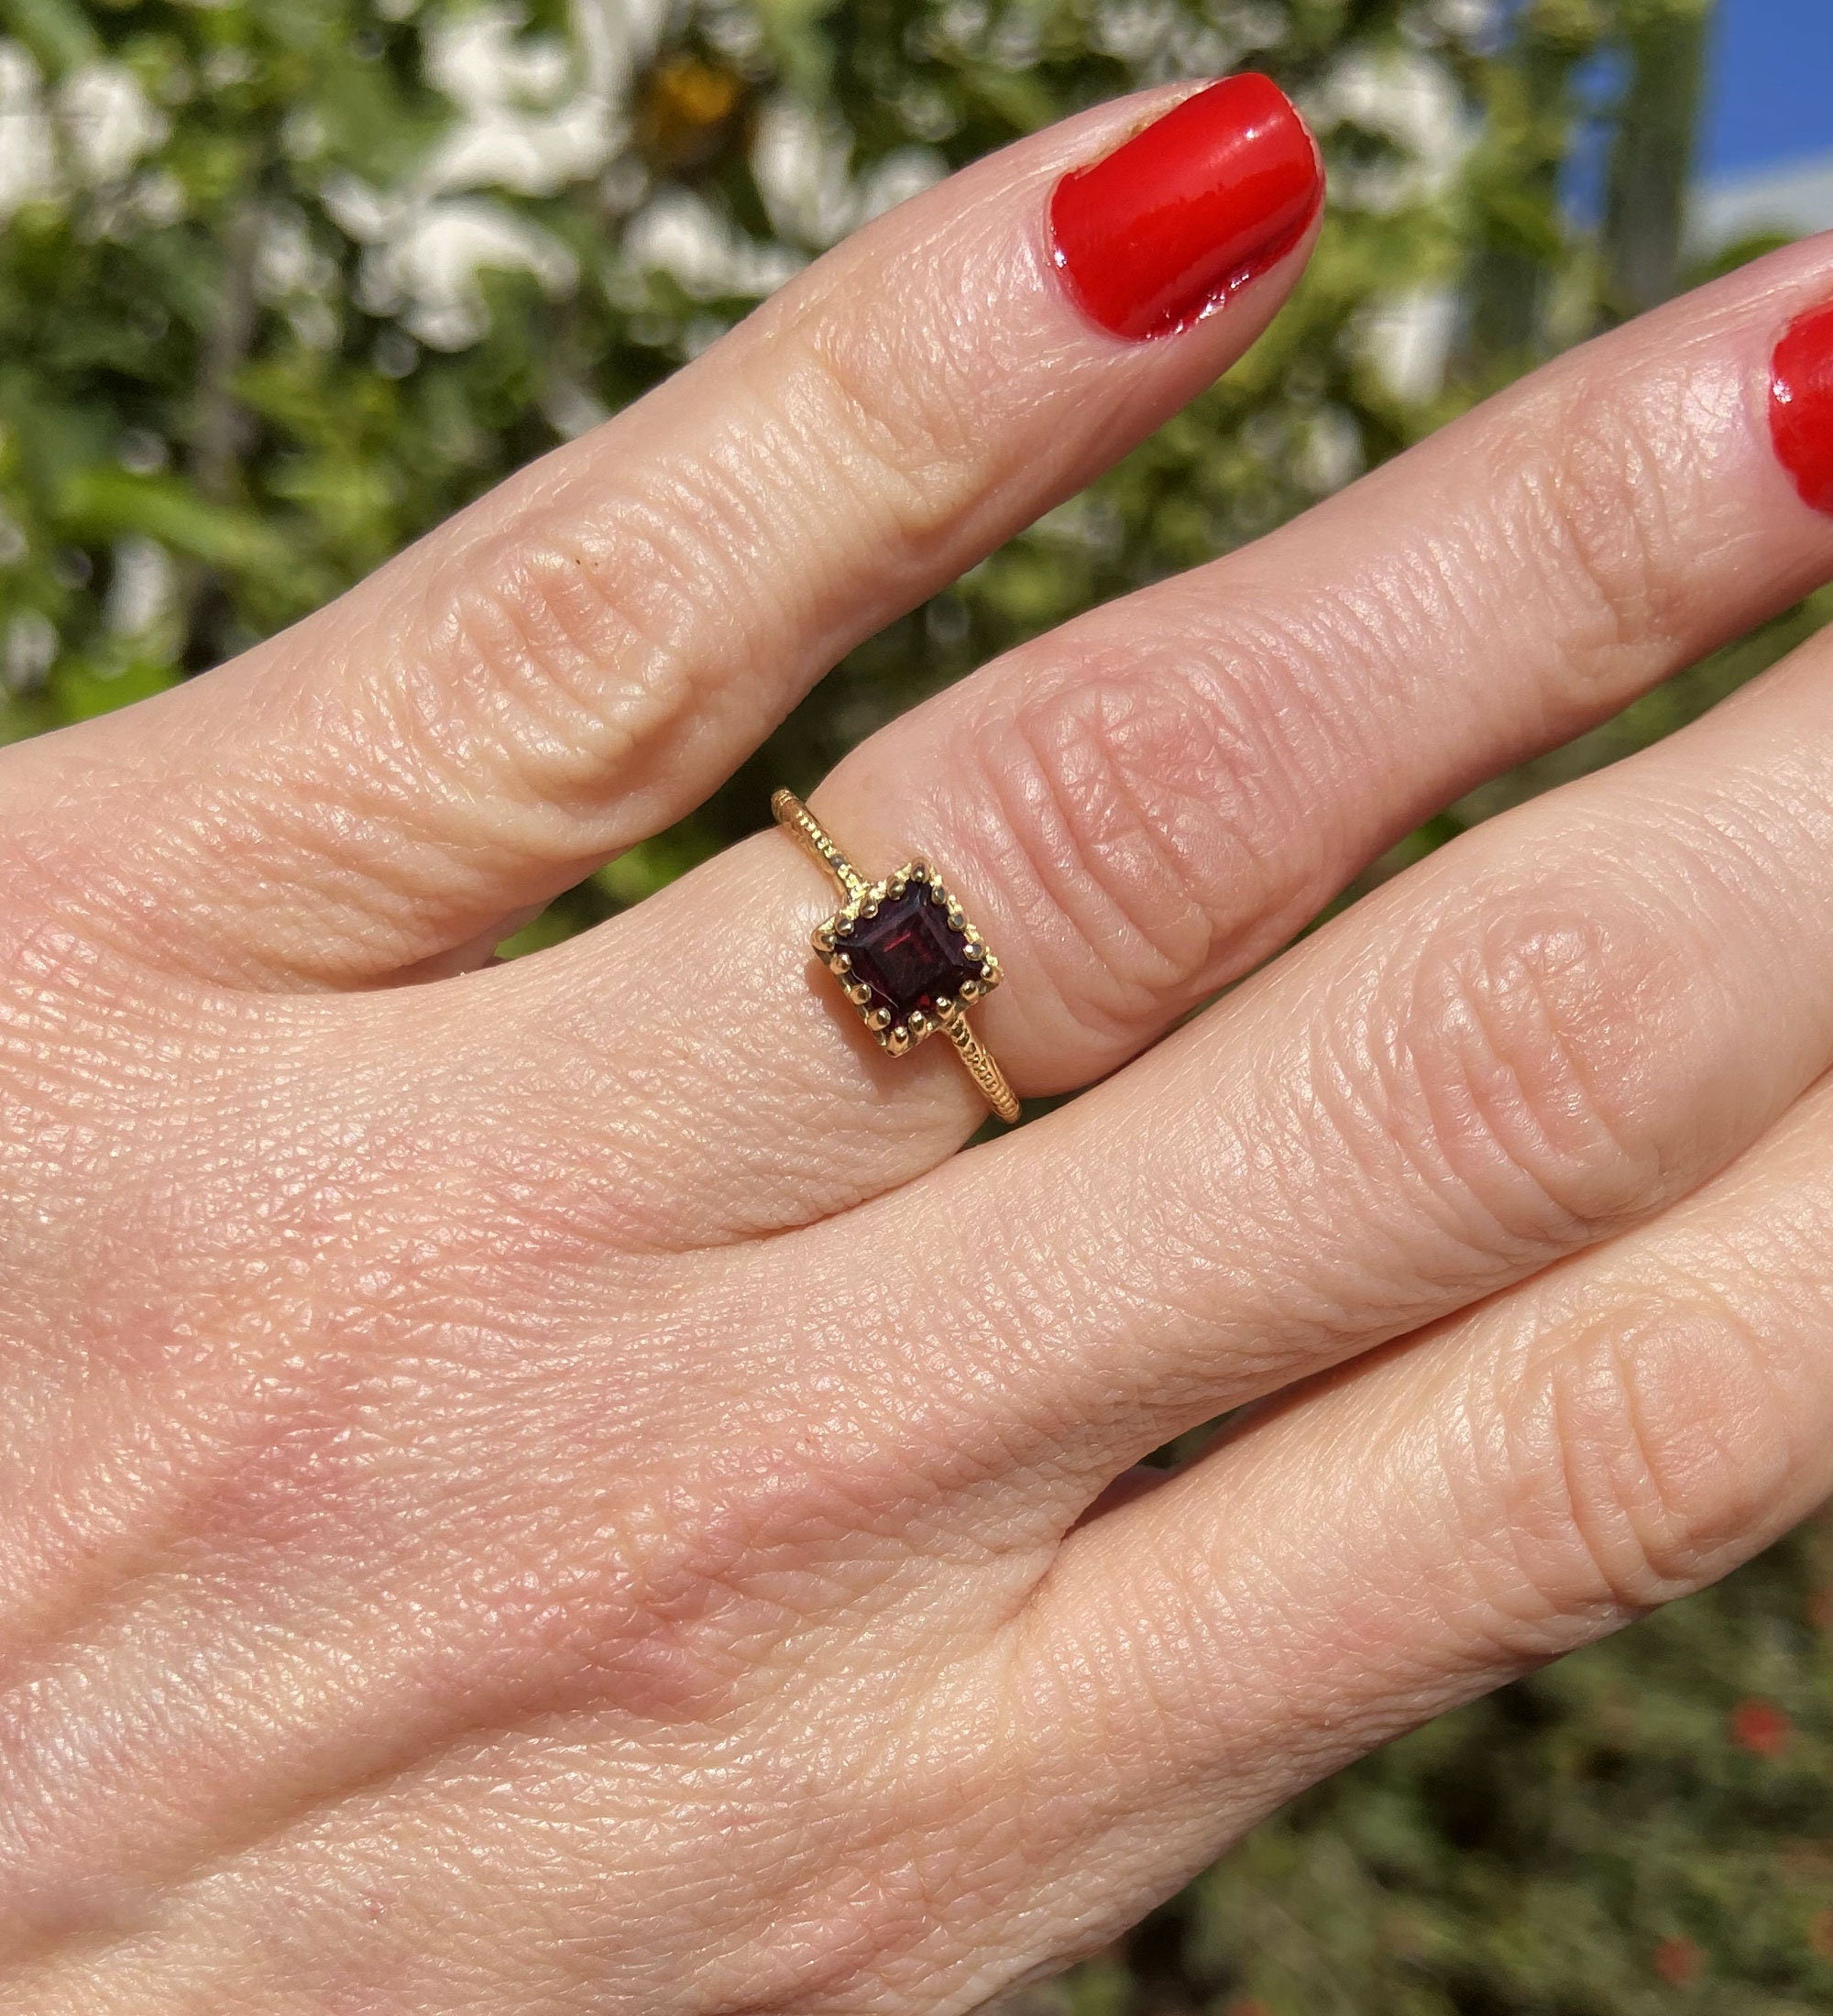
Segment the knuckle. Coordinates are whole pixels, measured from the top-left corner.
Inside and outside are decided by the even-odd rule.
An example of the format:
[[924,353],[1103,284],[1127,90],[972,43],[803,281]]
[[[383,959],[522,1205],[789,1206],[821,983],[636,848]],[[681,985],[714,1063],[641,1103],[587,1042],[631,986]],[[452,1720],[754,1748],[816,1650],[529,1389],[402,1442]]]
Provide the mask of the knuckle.
[[[661,766],[699,719],[713,665],[732,650],[739,602],[731,564],[742,509],[705,460],[689,466],[662,467],[642,484],[596,498],[587,510],[563,497],[501,532],[467,543],[424,580],[414,633],[423,640],[398,690],[409,743],[462,780],[475,772],[478,738],[529,784],[523,812],[531,826],[554,825],[560,852],[577,847],[576,819],[598,820],[610,776],[628,788]],[[538,850],[537,831],[520,838]]]
[[[793,463],[804,473],[798,489],[823,519],[831,516],[836,481],[901,540],[915,548],[943,535],[986,489],[990,465],[1008,459],[1021,441],[1046,454],[1065,437],[1048,418],[1074,398],[1074,380],[1090,367],[1076,355],[1055,358],[1047,390],[1038,378],[1036,329],[1010,312],[1011,287],[1002,251],[975,233],[963,242],[958,214],[941,229],[895,238],[888,247],[868,232],[824,279],[787,301],[768,349],[771,399],[786,421]],[[938,267],[949,271],[952,284],[938,290]]]
[[1673,1298],[1646,1295],[1571,1325],[1538,1352],[1502,1404],[1509,1419],[1506,1517],[1537,1609],[1555,1617],[1645,1610],[1704,1584],[1767,1531],[1803,1463],[1802,1424],[1819,1418],[1805,1394],[1808,1368],[1785,1323],[1753,1318],[1714,1298]]
[[823,517],[831,510],[836,478],[905,542],[917,547],[940,536],[984,481],[988,448],[983,420],[984,362],[978,378],[946,319],[910,311],[906,301],[880,295],[866,314],[822,314],[806,323],[774,396],[790,426],[805,472],[804,493]]
[[1697,496],[1701,488],[1675,463],[1692,455],[1696,427],[1665,408],[1661,383],[1645,386],[1629,401],[1601,396],[1587,373],[1557,375],[1498,440],[1494,494],[1501,499],[1500,536],[1507,548],[1534,555],[1541,581],[1558,615],[1564,672],[1576,703],[1602,689],[1618,690],[1640,665],[1664,653],[1692,627],[1678,558],[1696,542],[1678,537],[1674,522],[1676,499]]
[[1390,998],[1365,1026],[1371,1079],[1385,1104],[1380,1119],[1414,1176],[1477,1215],[1476,1234],[1530,1254],[1586,1244],[1641,1217],[1674,1187],[1677,1125],[1666,1090],[1690,1082],[1710,1024],[1691,1013],[1695,990],[1673,935],[1618,888],[1593,890],[1575,884],[1558,893],[1499,886],[1479,896],[1474,915],[1427,929],[1412,959],[1374,984]]
[[[416,748],[443,732],[451,744],[431,753],[455,772],[472,767],[480,722],[514,770],[531,774],[529,821],[554,823],[570,848],[574,818],[601,816],[608,778],[625,785],[660,772],[686,740],[701,732],[721,674],[732,664],[796,656],[858,619],[858,583],[848,556],[870,553],[877,574],[895,581],[928,564],[985,486],[988,455],[984,356],[966,324],[911,310],[909,286],[880,288],[865,312],[840,313],[824,291],[783,311],[766,343],[753,345],[675,450],[612,471],[588,465],[549,484],[506,530],[488,529],[454,547],[421,582],[413,633],[430,640],[407,673],[402,708]],[[785,570],[783,558],[809,551],[823,561]],[[453,691],[468,696],[453,722]]]
[[980,779],[967,846],[993,860],[991,885],[1015,891],[1031,948],[1057,995],[1074,1016],[1105,1036],[1135,1028],[1216,983],[1288,932],[1311,879],[1293,837],[1304,832],[1301,789],[1255,706],[1253,688],[1206,663],[1169,657],[1126,662],[1103,651],[1068,678],[1037,689],[1019,685],[1016,699],[993,720],[970,718],[958,738],[953,772]]

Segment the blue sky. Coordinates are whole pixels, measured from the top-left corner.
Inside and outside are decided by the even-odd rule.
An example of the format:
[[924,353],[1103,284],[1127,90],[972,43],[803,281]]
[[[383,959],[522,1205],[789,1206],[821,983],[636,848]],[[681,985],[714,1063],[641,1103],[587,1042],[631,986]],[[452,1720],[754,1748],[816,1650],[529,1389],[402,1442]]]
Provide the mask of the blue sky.
[[1817,155],[1833,155],[1833,0],[1719,0],[1716,50],[1706,119],[1701,169],[1709,175]]

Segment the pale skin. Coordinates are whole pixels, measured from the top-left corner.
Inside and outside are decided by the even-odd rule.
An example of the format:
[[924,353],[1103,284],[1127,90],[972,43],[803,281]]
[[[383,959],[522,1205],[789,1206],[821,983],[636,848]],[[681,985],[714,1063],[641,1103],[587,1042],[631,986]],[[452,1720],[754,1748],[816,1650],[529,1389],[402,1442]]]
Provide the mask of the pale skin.
[[[1833,523],[1805,507],[1769,452],[1762,401],[1778,331],[1833,290],[1833,244],[1797,247],[1571,356],[1260,544],[1029,644],[873,737],[810,801],[870,873],[922,852],[946,869],[1007,971],[975,1019],[1025,1096],[1100,1086],[1028,1128],[961,1152],[983,1111],[945,1044],[884,1058],[807,952],[833,892],[783,833],[763,832],[607,926],[519,963],[487,963],[512,920],[702,798],[839,655],[1122,453],[1253,342],[1303,267],[1304,245],[1186,334],[1126,345],[1081,320],[1043,257],[1046,192],[1167,100],[1114,104],[1019,145],[873,225],[644,403],[544,461],[298,629],[179,692],[0,758],[0,2010],[40,2016],[597,2016],[603,2011],[947,2016],[1106,1941],[1286,1797],[1392,1734],[1727,1571],[1833,1489],[1833,645],[1817,641],[1706,721],[1630,762],[1488,824],[1266,963],[1376,851],[1476,780],[1575,732],[1833,574]],[[1180,1430],[1258,1398],[1234,1433],[1156,1484],[1133,1466]]]

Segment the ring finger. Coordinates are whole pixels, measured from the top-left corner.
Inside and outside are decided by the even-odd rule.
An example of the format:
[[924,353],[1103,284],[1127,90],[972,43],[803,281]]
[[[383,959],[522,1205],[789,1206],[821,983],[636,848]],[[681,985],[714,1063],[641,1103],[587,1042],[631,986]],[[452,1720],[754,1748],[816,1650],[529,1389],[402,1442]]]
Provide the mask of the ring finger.
[[[868,873],[922,853],[944,871],[1003,960],[1008,981],[973,1016],[1022,1093],[1059,1091],[1110,1071],[1211,992],[1277,949],[1380,847],[1479,778],[1610,713],[1636,693],[1796,597],[1833,566],[1833,523],[1797,497],[1771,444],[1772,367],[1779,333],[1833,283],[1833,249],[1801,247],[1575,354],[1255,548],[1104,608],[1013,654],[873,737],[815,795],[814,805]],[[807,954],[806,933],[836,899],[782,835],[748,842],[598,933],[494,978],[490,993],[508,1025],[541,1024],[544,1051],[520,1066],[503,1099],[503,1124],[548,1113],[592,1157],[628,1152],[649,1108],[683,1121],[669,1176],[675,1235],[712,1240],[818,1218],[921,1173],[959,1145],[984,1111],[943,1043],[886,1060]],[[455,1051],[491,1023],[469,996],[452,1015]],[[607,1100],[598,1059],[613,1055],[633,1099]]]
[[802,1353],[779,1376],[813,1415],[825,1380],[851,1380],[905,1463],[984,1485],[972,1514],[1013,1548],[1063,1531],[1112,1476],[1182,1430],[1482,1299],[1674,1204],[1756,1141],[1833,1062],[1833,931],[1820,897],[1833,876],[1833,743],[1825,706],[1833,638],[1822,638],[1695,726],[1630,761],[1486,824],[1357,905],[1124,1072],[1060,1112],[843,1216],[743,1251],[731,1265],[754,1306],[790,1312]]

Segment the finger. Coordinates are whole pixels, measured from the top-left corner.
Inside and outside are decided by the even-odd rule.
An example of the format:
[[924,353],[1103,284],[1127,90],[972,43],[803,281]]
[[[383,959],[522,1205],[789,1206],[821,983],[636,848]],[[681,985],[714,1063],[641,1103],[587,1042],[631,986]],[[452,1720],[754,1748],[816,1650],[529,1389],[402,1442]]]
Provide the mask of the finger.
[[[917,853],[938,864],[1004,962],[1006,981],[973,1017],[1021,1092],[1055,1092],[1110,1071],[1223,983],[1266,959],[1388,842],[1483,775],[1611,713],[1634,694],[1798,597],[1833,565],[1833,523],[1797,498],[1770,440],[1770,372],[1779,332],[1833,285],[1833,241],[1791,250],[1571,356],[1256,547],[1095,613],[1011,655],[872,738],[815,795],[814,805],[863,870],[882,874]],[[842,1208],[930,1168],[978,1125],[984,1110],[944,1042],[887,1061],[807,952],[807,933],[836,900],[821,875],[777,833],[749,842],[594,936],[544,956],[504,985],[506,1020],[542,1028],[552,1059],[516,1078],[513,1106],[570,1137],[602,1143],[609,1125],[598,1060],[614,1055],[647,1101],[663,1098],[681,1141],[670,1187],[687,1238],[771,1228]]]
[[[1833,1090],[1824,1084],[1726,1176],[1647,1229],[1306,1390],[1148,1496],[1072,1535],[1001,1668],[1026,1733],[1013,1770],[1033,1787],[1071,1783],[1067,1813],[1060,1885],[1046,1916],[1089,1912],[1115,1931],[1257,1817],[1320,1776],[1422,1720],[1716,1579],[1786,1531],[1833,1486]],[[1115,1896],[1115,1868],[1137,1887]]]
[[891,1342],[878,1375],[895,1391],[919,1368],[942,1391],[975,1394],[988,1463],[1070,1517],[1098,1483],[1186,1427],[1463,1307],[1662,1208],[1729,1163],[1833,1062],[1833,934],[1820,896],[1833,877],[1832,640],[1823,641],[1668,743],[1480,828],[1356,907],[1130,1069],[1041,1122],[850,1215],[774,1244],[764,1295],[801,1296],[811,1312],[845,1280],[850,1311]]
[[[819,789],[813,805],[868,862],[890,862],[920,847],[968,888],[1009,978],[979,1019],[1027,1091],[1056,1093],[1092,1081],[1303,927],[1371,857],[1476,783],[1605,719],[1635,696],[1792,604],[1833,572],[1833,518],[1806,507],[1778,458],[1770,409],[1777,338],[1833,287],[1833,237],[1788,253],[1577,350],[1254,546],[1040,638],[863,745]],[[1798,422],[1833,445],[1833,398]],[[1813,316],[1822,354],[1833,364],[1833,326]]]
[[1257,336],[1301,271],[1323,189],[1315,147],[1277,88],[1253,76],[1146,93],[1018,144],[874,222],[631,411],[526,470],[338,603],[205,682],[16,759],[20,827],[76,801],[83,822],[57,821],[60,879],[93,887],[117,926],[155,939],[164,957],[231,977],[357,981],[465,948],[615,852],[699,803],[837,658],[1107,465],[1191,396]]

